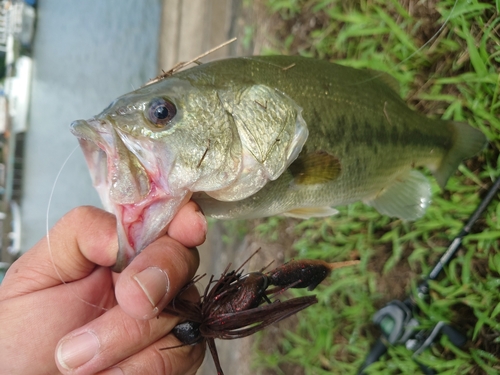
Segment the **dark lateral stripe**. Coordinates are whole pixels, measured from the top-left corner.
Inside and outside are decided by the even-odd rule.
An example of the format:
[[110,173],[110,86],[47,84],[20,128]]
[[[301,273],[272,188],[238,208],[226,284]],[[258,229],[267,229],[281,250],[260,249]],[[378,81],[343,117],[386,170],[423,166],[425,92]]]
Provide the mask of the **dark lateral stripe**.
[[[429,148],[435,147],[446,150],[450,148],[452,137],[439,136],[435,134],[427,134],[417,129],[412,129],[404,123],[397,126],[392,126],[385,122],[375,125],[366,120],[364,121],[356,121],[343,115],[335,119],[336,125],[328,129],[326,136],[330,144],[357,144],[355,145],[364,144],[371,148],[389,146],[410,147],[408,146]],[[440,124],[436,123],[437,127]]]

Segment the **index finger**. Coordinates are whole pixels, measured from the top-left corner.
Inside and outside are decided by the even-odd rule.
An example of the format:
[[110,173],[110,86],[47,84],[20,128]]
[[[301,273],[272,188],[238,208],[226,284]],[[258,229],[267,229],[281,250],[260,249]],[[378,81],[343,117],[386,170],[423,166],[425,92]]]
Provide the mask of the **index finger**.
[[97,208],[88,206],[83,206],[72,210],[56,223],[47,236],[38,242],[35,246],[22,256],[10,267],[0,288],[0,299],[10,298],[20,295],[44,289],[67,282],[78,280],[90,274],[96,265],[109,266],[114,264],[118,249],[116,231],[116,221],[113,215]]

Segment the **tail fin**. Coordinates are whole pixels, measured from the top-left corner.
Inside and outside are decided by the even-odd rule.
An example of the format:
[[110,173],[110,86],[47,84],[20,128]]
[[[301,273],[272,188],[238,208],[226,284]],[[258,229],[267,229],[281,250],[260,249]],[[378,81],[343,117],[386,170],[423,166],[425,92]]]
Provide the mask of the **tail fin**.
[[463,122],[450,122],[449,124],[453,130],[453,145],[441,162],[440,167],[433,173],[440,187],[444,189],[447,181],[457,168],[462,160],[471,157],[480,151],[485,145],[487,140],[484,134],[480,131]]

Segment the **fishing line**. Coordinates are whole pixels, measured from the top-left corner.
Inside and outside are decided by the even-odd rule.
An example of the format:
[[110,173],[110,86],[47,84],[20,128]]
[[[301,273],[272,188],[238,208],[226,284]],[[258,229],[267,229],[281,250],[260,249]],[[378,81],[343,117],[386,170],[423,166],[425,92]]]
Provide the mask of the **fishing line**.
[[456,7],[458,0],[455,0],[455,1],[451,9],[449,14],[444,21],[444,22],[435,34],[426,42],[419,48],[414,52],[404,59],[399,63],[395,66],[397,67],[407,61],[418,53],[422,51],[428,44],[438,37],[438,36],[444,29],[448,23],[452,16]]
[[[437,38],[447,25],[454,13],[459,0],[455,0],[451,9],[448,15],[445,19],[443,23],[435,34],[430,38],[420,47],[412,53],[407,57],[395,65],[392,69],[393,70],[397,68],[404,63],[412,58],[426,48],[433,40]],[[351,83],[352,86],[366,83],[378,78],[386,74],[391,74],[384,71],[377,71],[380,73],[370,76],[372,77],[359,81]],[[145,85],[156,82],[159,78],[156,79],[149,82]],[[286,70],[293,67],[293,65],[285,68],[281,67],[282,69]],[[229,43],[235,40],[234,39],[227,42],[225,42]],[[268,62],[269,65],[276,66],[273,64]]]
[[[57,275],[62,283],[67,286],[68,283],[63,280],[61,275],[55,263],[53,256],[50,239],[49,222],[49,216],[50,208],[56,185],[63,170],[66,165],[79,146],[77,145],[70,153],[66,158],[62,164],[57,174],[52,187],[49,198],[46,213],[46,236],[50,259],[54,269]],[[70,288],[71,293],[78,299],[87,305],[107,311],[108,309],[91,303],[85,300],[75,293],[77,292]]]
[[[451,9],[448,15],[436,33],[421,46],[407,57],[398,63],[394,66],[393,70],[397,68],[404,63],[412,58],[419,53],[431,43],[435,39],[437,38],[447,25],[451,18],[454,12],[459,0],[455,0]],[[381,71],[380,74],[375,75],[366,80],[360,81],[353,83],[353,85],[363,84],[364,83],[369,82],[377,78],[381,77],[384,73],[391,74]]]
[[[61,282],[65,285],[68,284],[63,279],[54,261],[50,242],[49,219],[50,208],[56,185],[63,170],[66,165],[79,146],[77,144],[64,161],[57,174],[50,193],[46,213],[46,235],[50,258],[55,271]],[[454,13],[454,12],[459,0],[455,0],[451,9],[448,15],[436,33],[419,48],[397,64],[395,67],[397,67],[409,60],[426,48],[432,41],[436,39],[446,26]],[[233,39],[223,44],[188,62],[183,64],[182,67],[189,64],[221,47],[234,41],[235,37]],[[71,289],[76,298],[88,305],[102,309],[106,311],[107,309],[101,306],[96,305],[84,300]],[[376,78],[382,75],[383,73],[372,77],[366,81],[353,83],[356,84],[360,84]],[[164,77],[161,76],[146,83],[147,85],[155,82]],[[175,66],[171,74],[175,71]],[[132,89],[134,90],[133,84]]]

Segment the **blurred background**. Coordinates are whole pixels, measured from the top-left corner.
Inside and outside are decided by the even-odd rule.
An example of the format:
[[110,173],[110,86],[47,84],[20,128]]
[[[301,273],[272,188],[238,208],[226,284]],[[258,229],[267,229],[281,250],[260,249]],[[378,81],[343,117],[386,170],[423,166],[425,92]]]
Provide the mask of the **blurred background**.
[[[303,312],[248,339],[217,343],[226,374],[355,374],[380,332],[371,321],[372,314],[393,298],[404,299],[438,259],[499,174],[500,112],[500,5],[498,1],[463,0],[257,0],[87,0],[83,2],[59,0],[1,1],[0,6],[0,73],[3,87],[0,98],[1,157],[0,162],[0,196],[1,267],[5,270],[15,258],[35,244],[57,220],[73,207],[85,204],[101,206],[76,139],[69,131],[70,122],[95,116],[117,97],[138,87],[179,62],[189,60],[235,36],[239,39],[203,60],[253,54],[297,54],[334,61],[350,66],[382,70],[394,76],[400,84],[400,93],[411,107],[429,116],[465,121],[482,130],[490,141],[484,153],[464,163],[442,193],[433,180],[433,203],[424,217],[411,224],[388,218],[361,204],[341,207],[339,216],[303,221],[280,217],[263,220],[211,222],[207,243],[201,250],[202,272],[218,275],[230,261],[237,266],[258,247],[265,249],[248,268],[258,270],[274,258],[278,264],[292,257],[332,260],[361,259],[361,266],[337,270],[317,291],[319,303]],[[439,281],[431,284],[430,300],[420,302],[419,326],[429,330],[441,321],[456,325],[468,339],[465,346],[457,349],[445,336],[436,338],[435,345],[418,356],[419,361],[444,374],[500,374],[500,222],[500,205],[496,199],[464,243],[464,247]],[[412,352],[402,345],[389,348],[389,353],[367,370],[369,374],[418,374],[422,371],[411,357]],[[209,358],[199,374],[216,373]],[[288,297],[302,295],[295,291]]]

